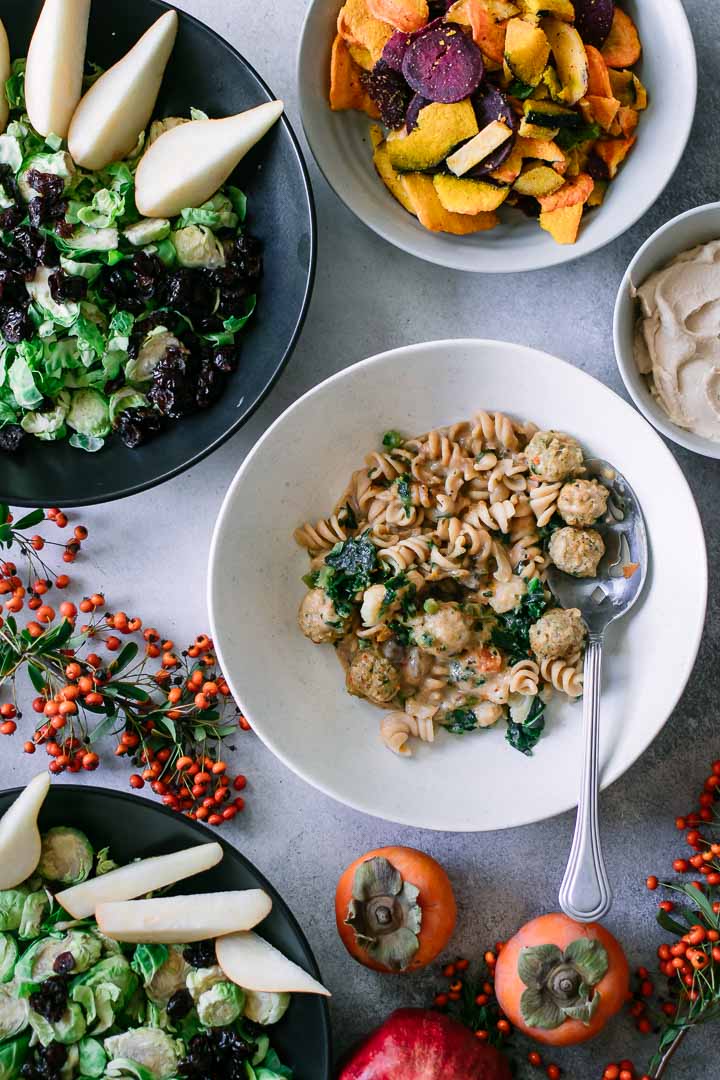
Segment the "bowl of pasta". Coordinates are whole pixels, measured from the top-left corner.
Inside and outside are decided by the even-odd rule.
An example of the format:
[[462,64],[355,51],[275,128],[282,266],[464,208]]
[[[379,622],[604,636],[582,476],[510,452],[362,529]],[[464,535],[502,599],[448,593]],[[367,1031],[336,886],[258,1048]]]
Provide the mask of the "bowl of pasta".
[[[593,583],[613,524],[608,488],[587,470],[591,458],[608,459],[631,482],[645,513],[651,550],[646,589],[633,614],[608,633],[601,744],[604,785],[613,782],[644,752],[679,700],[695,661],[704,620],[708,576],[702,527],[688,485],[670,453],[649,425],[612,391],[566,362],[529,348],[502,342],[459,340],[408,346],[362,361],[322,382],[291,406],[260,439],[232,482],[216,523],[210,558],[209,604],[213,635],[228,680],[252,726],[273,752],[304,779],[337,799],[362,811],[407,825],[455,831],[479,831],[520,825],[566,811],[576,803],[581,752],[581,706],[586,629],[577,610],[563,608],[546,582],[550,564]],[[678,578],[675,568],[679,543],[699,554]],[[679,534],[666,528],[668,504]]]

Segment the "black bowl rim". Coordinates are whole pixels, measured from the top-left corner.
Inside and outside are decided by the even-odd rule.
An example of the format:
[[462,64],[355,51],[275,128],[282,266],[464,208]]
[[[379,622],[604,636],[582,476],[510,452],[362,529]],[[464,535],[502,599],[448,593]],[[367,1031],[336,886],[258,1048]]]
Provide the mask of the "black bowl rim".
[[[219,843],[224,852],[237,860],[258,879],[261,886],[270,894],[273,901],[273,908],[277,907],[309,957],[312,969],[311,973],[316,979],[321,980],[321,973],[313,951],[300,924],[285,900],[268,878],[240,851],[219,835],[209,832],[205,827],[182,815],[181,822],[183,827],[188,828],[206,843],[211,840]],[[49,795],[67,793],[68,797],[82,797],[90,793],[136,806],[138,796],[96,785],[72,784],[51,786]],[[322,1025],[327,1055],[328,1068],[332,1070],[332,1035],[329,1012],[328,999],[320,996]],[[179,814],[140,796],[149,811],[169,819],[174,825],[179,823]],[[27,785],[0,790],[0,800],[8,797],[17,798]]]
[[[300,337],[308,313],[316,276],[318,247],[316,206],[309,172],[299,140],[285,112],[279,119],[291,141],[302,176],[310,219],[310,266],[301,310],[292,335],[274,373],[258,398],[241,413],[236,420],[211,443],[175,467],[151,479],[116,490],[111,490],[98,496],[78,496],[71,501],[76,507],[104,504],[135,495],[159,486],[180,475],[203,460],[218,449],[238,431],[253,415],[271,392],[287,365]],[[181,17],[203,30],[214,38],[237,60],[242,63],[272,100],[276,100],[276,96],[268,84],[244,56],[219,33],[196,17],[176,5],[160,0],[146,0],[148,6],[165,11],[175,9]],[[26,507],[36,505],[36,501],[21,495],[15,495],[11,504]]]

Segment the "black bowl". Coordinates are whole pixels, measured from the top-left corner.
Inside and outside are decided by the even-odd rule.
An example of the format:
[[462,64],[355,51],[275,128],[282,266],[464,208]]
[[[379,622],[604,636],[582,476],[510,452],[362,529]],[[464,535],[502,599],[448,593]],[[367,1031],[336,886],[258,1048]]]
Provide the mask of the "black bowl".
[[[182,472],[217,448],[246,421],[268,393],[289,358],[302,327],[312,291],[316,257],[316,221],[310,182],[298,141],[285,116],[240,164],[233,180],[248,194],[248,227],[264,243],[265,269],[257,311],[242,336],[241,363],[222,397],[215,405],[174,425],[145,446],[131,451],[115,436],[95,455],[71,448],[66,441],[43,443],[29,436],[16,456],[0,452],[0,501],[22,506],[83,505],[116,499],[152,487]],[[192,105],[215,117],[230,115],[276,97],[252,67],[221,37],[193,17],[181,12],[178,36],[158,100],[156,115],[187,115]],[[91,11],[87,57],[106,68],[115,62],[169,6],[160,0],[97,0]],[[42,0],[14,1],[1,11],[13,58],[25,55]]]
[[[108,845],[112,857],[121,863],[148,856],[165,854],[200,843],[218,840],[224,848],[224,859],[208,872],[180,883],[175,890],[180,893],[262,888],[272,897],[273,910],[260,927],[263,937],[320,980],[320,974],[309,945],[298,923],[285,903],[273,887],[251,863],[217,835],[189,820],[143,798],[97,788],[66,784],[51,787],[39,818],[41,831],[57,825],[68,825],[81,829],[88,837],[96,850]],[[331,1080],[331,1044],[329,1014],[326,998],[320,996],[295,994],[285,1017],[276,1025],[267,1029],[282,1061],[293,1068],[295,1080]],[[0,793],[0,817],[6,811],[22,789],[18,788]]]

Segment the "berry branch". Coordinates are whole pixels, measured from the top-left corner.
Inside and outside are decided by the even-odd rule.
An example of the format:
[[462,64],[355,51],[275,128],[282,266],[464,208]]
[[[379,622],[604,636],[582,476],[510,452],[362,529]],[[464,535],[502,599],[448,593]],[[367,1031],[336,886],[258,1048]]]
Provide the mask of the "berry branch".
[[[204,633],[178,655],[173,642],[122,611],[110,612],[102,592],[83,597],[78,604],[64,599],[56,610],[44,599],[51,588],[65,589],[71,582],[65,573],[56,577],[38,555],[50,542],[38,535],[28,536],[22,531],[50,519],[60,528],[67,528],[67,516],[59,510],[35,511],[14,522],[6,506],[0,506],[0,546],[14,548],[27,564],[27,586],[23,585],[15,562],[0,563],[0,596],[7,596],[0,622],[0,690],[9,688],[11,699],[0,705],[0,735],[14,735],[23,716],[18,703],[18,677],[25,672],[36,692],[32,707],[37,719],[32,736],[24,744],[25,753],[32,754],[42,745],[51,759],[48,767],[52,773],[94,771],[100,764],[98,742],[111,734],[117,738],[115,755],[128,757],[136,769],[128,779],[135,791],[148,785],[172,809],[215,826],[230,820],[245,807],[242,792],[247,780],[241,773],[232,778],[220,754],[227,738],[250,727],[240,713],[218,668],[211,639]],[[76,526],[71,540],[62,544],[64,562],[73,562],[89,534],[84,526]],[[25,605],[34,615],[22,628],[17,619]],[[88,615],[89,621],[78,626],[79,615]]]

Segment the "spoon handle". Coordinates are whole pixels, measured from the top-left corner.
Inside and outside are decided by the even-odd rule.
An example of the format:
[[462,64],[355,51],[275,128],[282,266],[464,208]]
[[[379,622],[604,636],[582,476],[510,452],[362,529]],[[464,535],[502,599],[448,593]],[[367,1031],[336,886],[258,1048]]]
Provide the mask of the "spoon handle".
[[603,644],[601,635],[590,634],[585,657],[584,676],[584,708],[583,713],[585,744],[585,753],[575,832],[570,857],[559,895],[560,907],[570,917],[581,922],[597,921],[606,915],[612,905],[612,894],[601,850],[598,807],[599,779],[599,743],[602,652]]

